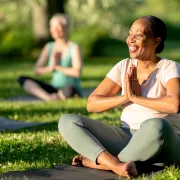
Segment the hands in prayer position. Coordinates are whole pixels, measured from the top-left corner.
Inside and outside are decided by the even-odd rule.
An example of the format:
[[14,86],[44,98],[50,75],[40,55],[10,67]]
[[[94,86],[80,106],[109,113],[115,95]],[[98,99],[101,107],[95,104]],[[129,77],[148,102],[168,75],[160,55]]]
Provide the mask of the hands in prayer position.
[[132,101],[133,103],[133,98],[137,97],[135,96],[140,96],[141,94],[141,87],[138,80],[137,75],[137,67],[133,65],[130,68],[130,72],[126,74],[126,76],[124,86],[124,97],[126,97],[127,101],[128,103],[128,101]]

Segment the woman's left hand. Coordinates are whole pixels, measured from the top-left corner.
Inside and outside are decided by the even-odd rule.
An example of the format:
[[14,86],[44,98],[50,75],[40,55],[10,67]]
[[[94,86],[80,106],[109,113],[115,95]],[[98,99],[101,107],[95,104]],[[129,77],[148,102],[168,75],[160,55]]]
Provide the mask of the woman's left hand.
[[51,66],[53,67],[54,71],[58,65],[59,67],[61,57],[61,53],[59,52],[53,52],[52,56],[51,57]]
[[126,89],[128,96],[129,100],[133,102],[133,100],[136,96],[140,96],[141,94],[141,87],[138,80],[137,75],[137,67],[133,66],[132,65],[130,74],[127,73],[126,78]]

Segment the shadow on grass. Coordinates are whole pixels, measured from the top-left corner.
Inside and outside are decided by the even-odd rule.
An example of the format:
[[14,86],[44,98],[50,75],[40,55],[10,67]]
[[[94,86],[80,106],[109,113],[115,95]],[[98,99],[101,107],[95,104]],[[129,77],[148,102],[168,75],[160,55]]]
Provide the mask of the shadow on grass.
[[[7,111],[1,110],[0,111],[1,116],[8,117],[12,116],[16,113],[17,114],[21,114],[22,116],[22,117],[26,115],[31,116],[38,115],[42,120],[42,116],[46,116],[46,114],[50,114],[53,117],[59,115],[59,117],[63,114],[80,114],[87,115],[88,113],[86,108],[84,107],[78,107],[80,108],[72,107],[56,107],[48,108],[42,107],[44,108],[40,108],[36,106],[35,107],[31,107],[31,109],[28,109],[28,107],[22,107],[18,109],[16,109],[11,108],[5,110]],[[43,120],[39,121],[37,122],[45,122],[48,120],[42,121]],[[27,120],[23,120],[26,121],[27,123]]]

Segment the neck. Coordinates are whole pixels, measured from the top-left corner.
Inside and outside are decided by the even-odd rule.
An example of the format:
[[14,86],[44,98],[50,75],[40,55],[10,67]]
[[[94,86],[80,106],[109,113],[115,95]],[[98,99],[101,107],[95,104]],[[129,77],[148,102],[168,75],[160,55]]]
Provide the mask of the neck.
[[66,45],[68,42],[68,38],[63,37],[65,38],[60,38],[55,40],[56,43],[60,45]]
[[157,56],[154,58],[146,60],[142,60],[138,59],[138,67],[142,69],[147,69],[152,68],[157,65],[157,64],[160,60],[160,57]]

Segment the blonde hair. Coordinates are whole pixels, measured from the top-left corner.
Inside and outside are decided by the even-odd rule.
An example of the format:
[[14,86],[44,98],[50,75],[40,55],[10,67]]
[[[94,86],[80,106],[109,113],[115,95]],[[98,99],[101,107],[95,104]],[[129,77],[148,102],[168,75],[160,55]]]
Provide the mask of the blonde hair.
[[59,20],[60,23],[63,27],[68,28],[70,23],[69,20],[68,16],[64,14],[60,13],[56,13],[58,14],[55,14],[51,17],[50,22],[50,23],[54,20]]

